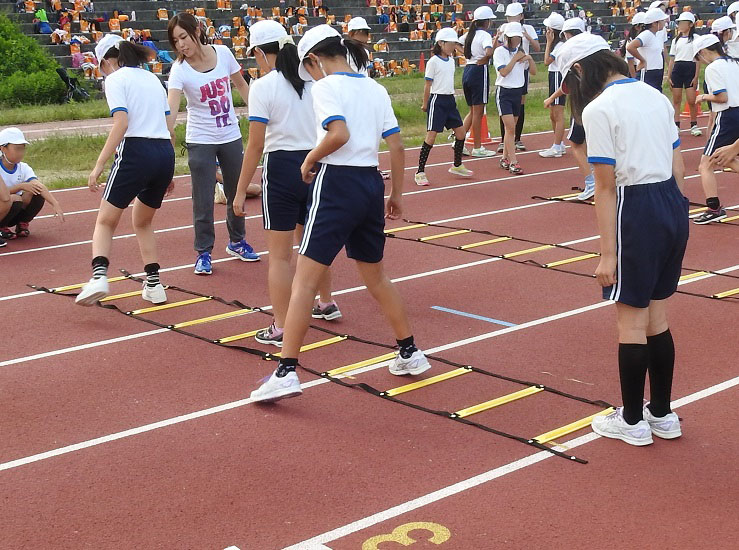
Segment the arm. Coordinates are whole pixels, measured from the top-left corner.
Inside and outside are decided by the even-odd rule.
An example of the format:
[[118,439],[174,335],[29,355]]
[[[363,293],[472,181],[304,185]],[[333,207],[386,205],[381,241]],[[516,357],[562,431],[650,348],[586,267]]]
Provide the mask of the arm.
[[301,172],[304,182],[308,184],[312,183],[316,173],[315,166],[320,160],[336,151],[344,145],[349,139],[350,135],[345,120],[334,120],[327,125],[327,134],[315,148],[308,153],[301,167]]
[[696,96],[696,103],[707,101],[714,103],[724,103],[728,102],[728,93],[724,90],[717,94],[700,94]]
[[533,76],[537,74],[537,67],[535,62],[531,56],[527,54],[524,59],[528,61],[529,63],[529,73],[532,77]]
[[169,88],[168,93],[168,102],[170,114],[167,117],[167,123],[173,146],[175,146],[175,129],[177,117],[179,111],[181,98],[182,90]]
[[645,66],[646,62],[645,60],[638,51],[638,48],[642,46],[642,42],[640,38],[636,38],[627,45],[627,51],[638,61],[637,65],[636,70],[639,71]]
[[432,83],[432,79],[426,79],[425,84],[422,103],[422,107],[421,108],[423,112],[427,112],[428,107],[428,103],[430,95],[430,91]]
[[113,126],[109,134],[105,144],[98,158],[95,166],[88,179],[88,185],[91,191],[97,191],[99,188],[98,180],[104,169],[105,165],[122,140],[127,129],[128,125],[128,116],[126,111],[116,111],[113,115]]
[[549,97],[545,100],[544,101],[544,107],[547,108],[551,106],[554,102],[557,99],[565,95],[561,87],[560,87]]
[[255,121],[251,121],[249,125],[249,134],[248,141],[242,163],[241,172],[235,197],[233,201],[233,207],[234,213],[238,216],[245,216],[244,203],[246,199],[246,193],[263,153],[266,129],[266,123]]
[[616,248],[616,205],[617,201],[614,166],[607,164],[594,164],[595,188],[595,208],[600,237],[601,258],[595,274],[599,284],[604,287],[610,286],[616,282],[616,269],[617,265]]
[[32,183],[36,186],[40,187],[40,191],[37,194],[41,195],[45,200],[52,208],[54,212],[54,216],[58,217],[59,221],[64,222],[64,213],[58,201],[48,189],[47,187],[40,182],[37,178],[33,178],[29,183]]
[[553,29],[547,28],[546,33],[546,43],[544,61],[545,65],[549,65],[555,61],[555,58],[551,56],[552,44],[554,38],[554,34]]
[[477,61],[476,65],[487,65],[492,57],[494,52],[494,48],[490,47],[485,49],[486,53],[485,57]]
[[736,161],[739,154],[739,139],[731,145],[725,146],[718,149],[712,154],[711,159],[712,164],[722,168],[726,166],[729,166]]
[[672,169],[673,175],[675,178],[679,189],[683,193],[684,185],[684,163],[681,152],[680,148],[679,146],[673,149]]
[[525,55],[522,50],[519,50],[512,58],[506,66],[499,69],[499,73],[504,77],[508,75],[512,71],[514,66],[525,57]]
[[386,211],[385,218],[398,219],[402,216],[402,198],[404,175],[404,149],[400,133],[397,132],[390,135],[385,138],[390,155],[391,167],[391,192],[386,204]]
[[672,84],[671,76],[674,64],[674,56],[670,56],[669,59],[668,67],[667,72],[667,78],[670,85],[672,87],[673,82]]
[[701,63],[698,61],[695,62],[696,69],[694,77],[691,82],[691,86],[695,89],[697,90],[698,86],[699,77],[700,71],[700,67]]
[[248,106],[249,86],[245,80],[241,71],[231,74],[231,80],[233,84],[239,92],[243,100],[245,105]]
[[540,52],[541,50],[541,46],[538,40],[530,36],[526,31],[527,30],[523,30],[524,39],[525,39],[529,42],[530,46],[530,48],[534,50],[536,52]]

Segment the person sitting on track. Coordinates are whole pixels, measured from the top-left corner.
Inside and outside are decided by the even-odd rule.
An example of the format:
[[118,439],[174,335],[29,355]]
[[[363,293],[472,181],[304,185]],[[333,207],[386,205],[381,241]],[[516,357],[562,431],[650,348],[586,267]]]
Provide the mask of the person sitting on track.
[[[666,300],[676,291],[688,238],[688,200],[683,196],[684,168],[672,104],[664,95],[644,83],[630,78],[625,60],[610,51],[608,43],[599,36],[582,34],[567,41],[560,54],[560,61],[574,116],[583,123],[587,137],[588,161],[595,166],[595,206],[600,235],[601,258],[595,274],[603,290],[603,298],[616,301],[619,344],[618,359],[623,405],[611,414],[594,418],[591,428],[601,436],[618,439],[637,446],[652,444],[652,434],[667,440],[681,436],[679,417],[670,409],[675,350],[666,315]],[[647,370],[650,378],[651,401],[644,407],[643,398]]]

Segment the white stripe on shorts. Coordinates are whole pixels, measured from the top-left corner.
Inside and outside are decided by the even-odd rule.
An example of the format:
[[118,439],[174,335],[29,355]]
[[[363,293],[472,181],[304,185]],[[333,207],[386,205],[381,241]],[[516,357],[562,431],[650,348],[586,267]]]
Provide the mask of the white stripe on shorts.
[[103,196],[103,200],[107,200],[114,184],[116,176],[122,160],[125,142],[125,136],[116,149],[116,157],[111,169],[105,188]]
[[433,95],[429,103],[429,106],[427,110],[428,114],[427,131],[432,131],[434,112],[435,103],[437,98],[437,94],[433,94]]
[[724,111],[719,111],[717,114],[712,132],[709,138],[704,154],[710,155],[713,154],[716,140],[720,132],[720,128],[721,116]]
[[617,301],[619,300],[622,287],[622,219],[625,186],[616,186],[617,194],[617,233],[616,237],[617,259],[616,283],[613,285],[610,297],[611,300]]
[[303,238],[298,253],[303,255],[307,249],[307,248],[315,221],[317,211],[319,207],[319,202],[324,176],[327,168],[327,164],[323,164],[320,169],[316,177],[312,194],[312,202],[305,226]]
[[263,158],[262,181],[262,195],[263,217],[264,226],[265,230],[271,230],[271,225],[268,204],[268,163],[269,153],[265,153]]

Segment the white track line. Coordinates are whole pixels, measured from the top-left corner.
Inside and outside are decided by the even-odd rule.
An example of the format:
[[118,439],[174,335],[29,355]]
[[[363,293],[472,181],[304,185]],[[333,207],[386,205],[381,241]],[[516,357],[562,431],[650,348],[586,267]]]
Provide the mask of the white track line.
[[[0,464],[0,471],[7,470],[46,459],[155,430],[161,428],[244,406],[253,401],[249,398],[190,413],[82,442],[74,444]],[[426,350],[430,354],[436,353],[533,327],[605,307],[614,303],[609,301],[602,301],[590,305],[526,322],[512,327],[508,327]],[[352,376],[385,367],[389,362],[385,362],[363,368],[352,372]],[[302,384],[303,389],[331,382],[322,378]],[[705,276],[684,281],[679,284],[690,284],[696,281],[715,276],[709,273]],[[739,269],[739,264],[718,271],[724,273]],[[125,339],[133,339],[140,335],[130,335]]]
[[[76,211],[66,212],[64,214],[65,218],[69,216],[90,213],[97,213],[99,210],[99,208],[94,208],[92,209],[80,210]],[[163,204],[166,203],[176,202],[184,200],[188,200],[192,198],[191,196],[181,197],[162,200]],[[56,216],[51,214],[38,216],[33,221],[44,219],[55,218]]]

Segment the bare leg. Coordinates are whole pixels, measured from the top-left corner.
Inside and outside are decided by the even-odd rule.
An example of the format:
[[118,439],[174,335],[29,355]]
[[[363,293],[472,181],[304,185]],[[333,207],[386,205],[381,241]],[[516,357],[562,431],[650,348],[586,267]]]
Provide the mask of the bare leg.
[[576,161],[581,172],[587,177],[591,172],[590,166],[587,161],[586,146],[585,144],[578,144],[572,143],[571,148]]
[[[318,292],[319,299],[323,304],[333,302],[332,291],[332,278],[331,271],[329,268],[319,283]],[[298,246],[302,240],[304,229],[303,225],[297,224],[295,231],[295,242]]]
[[515,130],[517,118],[512,115],[503,115],[502,118],[504,124],[505,130],[504,147],[503,158],[508,160],[512,164],[516,162],[515,143]]
[[554,105],[550,109],[550,117],[552,121],[554,133],[554,144],[559,146],[562,142],[564,137],[564,106]]
[[687,88],[686,91],[687,100],[690,116],[691,124],[697,122],[697,105],[695,100],[696,98],[696,90],[693,88]]
[[[650,315],[649,308],[637,308],[617,302],[616,305],[618,321],[619,343],[624,344],[647,344],[647,331],[650,321]],[[655,326],[660,322],[657,318],[657,311],[655,311]]]
[[133,227],[136,234],[142,260],[145,265],[157,262],[157,253],[155,236],[152,226],[152,220],[157,210],[146,205],[137,198],[134,202],[132,216]]
[[682,103],[682,88],[672,88],[672,99],[674,110],[674,122],[679,123],[680,119],[680,115]]
[[109,257],[112,244],[113,236],[124,210],[116,207],[104,200],[101,203],[94,230],[93,237],[92,248],[93,258],[98,256]]
[[711,197],[718,197],[717,182],[714,172],[714,168],[711,164],[709,156],[702,155],[700,160],[699,171],[701,178],[701,182],[704,192],[706,198]]
[[361,276],[373,298],[377,301],[390,324],[397,340],[402,340],[412,335],[409,322],[401,296],[384,271],[383,262],[369,263],[356,261]]
[[268,265],[268,285],[270,299],[272,303],[274,315],[274,323],[277,328],[284,328],[290,298],[293,279],[292,250],[294,236],[292,231],[277,231],[267,230],[267,238],[269,254]]

